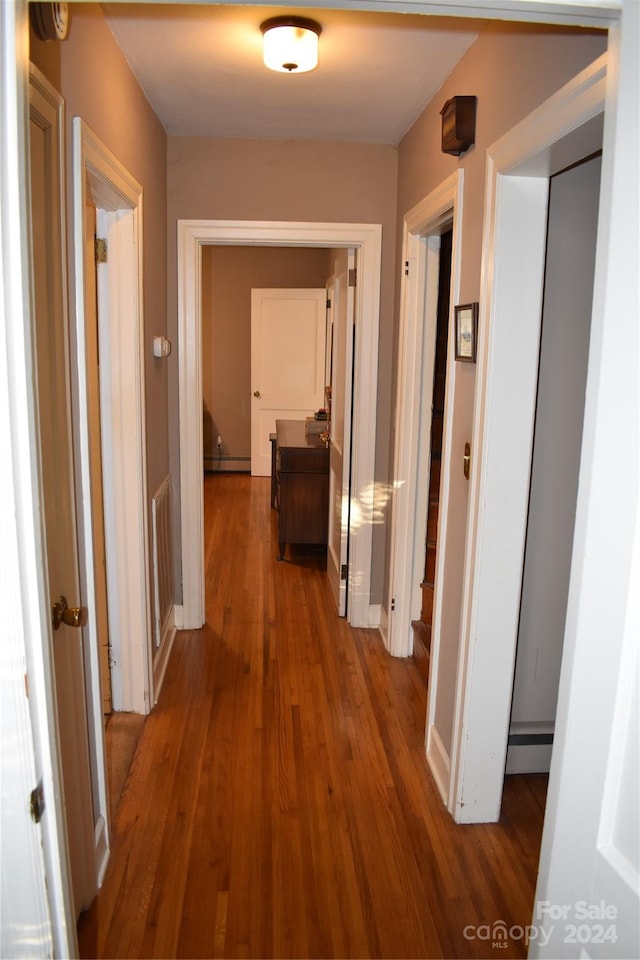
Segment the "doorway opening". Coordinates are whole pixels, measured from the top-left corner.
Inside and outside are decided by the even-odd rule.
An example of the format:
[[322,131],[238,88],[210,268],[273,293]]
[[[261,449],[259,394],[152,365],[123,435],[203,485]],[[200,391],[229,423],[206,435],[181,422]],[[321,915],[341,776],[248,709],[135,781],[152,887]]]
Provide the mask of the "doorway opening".
[[[265,443],[252,452],[253,427],[258,407],[275,405],[259,373],[252,377],[252,352],[256,344],[252,331],[252,290],[278,291],[263,294],[266,300],[272,297],[288,311],[291,298],[292,325],[299,318],[294,302],[298,291],[322,290],[322,340],[325,336],[326,281],[333,269],[327,251],[321,248],[226,245],[204,245],[202,252],[202,330],[203,436],[204,468],[206,472],[252,472],[268,475],[270,468],[269,433],[275,428],[271,425],[258,432]],[[267,376],[278,387],[283,364],[288,362],[287,322],[283,321],[267,333]],[[314,353],[321,353],[322,376],[313,377],[321,384],[316,409],[324,400],[325,368],[324,353],[313,342]],[[253,454],[264,459],[264,464],[252,464]],[[287,394],[296,385],[287,377]],[[270,320],[277,307],[268,310]],[[261,370],[261,354],[256,359]],[[253,397],[257,389],[262,398]],[[302,307],[307,303],[304,293]]]
[[356,383],[353,400],[355,460],[352,476],[351,517],[360,521],[351,525],[349,562],[351,567],[349,607],[351,625],[356,626],[378,626],[370,600],[372,538],[371,519],[374,514],[375,486],[375,431],[381,250],[381,226],[377,224],[272,223],[247,221],[178,221],[179,370],[180,424],[180,484],[183,602],[177,616],[183,628],[199,628],[204,622],[204,531],[202,485],[202,253],[205,246],[212,244],[298,247],[355,248],[358,254],[360,275],[357,291],[357,313],[362,321],[359,328],[354,361]]
[[[430,475],[432,418],[440,264],[441,235],[451,233],[451,256],[449,272],[449,302],[456,302],[459,292],[460,250],[464,173],[460,169],[407,213],[404,219],[403,257],[404,267],[401,290],[398,385],[391,550],[391,568],[388,627],[382,630],[385,646],[395,656],[406,657],[412,655],[414,639],[412,624],[420,619],[422,606],[421,584],[424,580],[428,506],[428,483],[424,480]],[[435,580],[441,589],[434,590],[430,659],[430,672],[437,668],[443,588],[449,573],[446,566],[446,541],[451,433],[446,426],[452,412],[456,370],[449,360],[453,351],[449,347],[442,422],[442,442]],[[427,737],[431,725],[427,717]]]
[[[112,709],[138,715],[147,715],[154,700],[153,654],[151,649],[144,383],[144,356],[142,348],[142,236],[141,187],[80,118],[73,119],[74,159],[75,348],[77,359],[77,388],[79,511],[82,534],[81,569],[84,597],[88,612],[89,653],[86,662],[89,696],[87,719],[90,736],[95,816],[100,827],[95,836],[97,882],[100,886],[109,857],[110,798],[113,794],[113,766],[106,754],[103,706],[106,686],[101,680],[108,670]],[[106,260],[96,264],[94,235],[104,241]],[[106,665],[100,655],[107,645],[112,655]],[[144,638],[147,642],[132,642],[131,638]]]
[[428,477],[422,480],[427,483],[427,524],[425,550],[424,573],[421,581],[422,601],[419,620],[413,621],[413,655],[426,686],[428,682],[435,584],[443,439],[447,368],[451,273],[451,262],[453,235],[452,229],[448,229],[440,236],[440,254],[438,272],[438,285],[435,350],[432,395],[432,411],[429,450],[430,454]]
[[[479,342],[472,449],[477,451],[471,481],[465,564],[461,639],[458,659],[451,753],[449,808],[457,822],[492,822],[499,818],[505,769],[521,591],[536,402],[546,240],[549,177],[601,149],[605,98],[606,58],[602,56],[489,149],[483,275],[480,308]],[[513,337],[513,318],[518,316],[518,337]]]
[[569,586],[584,414],[598,218],[601,155],[584,160],[550,178],[544,296],[527,525],[506,774],[548,772],[551,758]]

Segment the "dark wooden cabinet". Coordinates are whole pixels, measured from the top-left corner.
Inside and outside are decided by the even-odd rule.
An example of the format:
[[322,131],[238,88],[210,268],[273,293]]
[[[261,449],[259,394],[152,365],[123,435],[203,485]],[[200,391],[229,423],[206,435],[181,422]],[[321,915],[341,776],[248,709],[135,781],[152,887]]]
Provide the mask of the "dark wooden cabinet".
[[274,456],[272,467],[275,471],[275,505],[278,511],[279,559],[283,558],[286,545],[294,543],[327,545],[328,525],[329,472],[329,446],[317,436],[306,436],[305,421],[277,420]]

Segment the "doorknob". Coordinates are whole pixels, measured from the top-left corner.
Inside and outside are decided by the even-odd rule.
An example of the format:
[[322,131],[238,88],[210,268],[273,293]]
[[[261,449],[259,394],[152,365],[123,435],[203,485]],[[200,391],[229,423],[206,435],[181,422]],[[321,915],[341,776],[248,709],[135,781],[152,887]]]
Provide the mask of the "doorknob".
[[261,394],[259,390],[255,390],[253,394],[254,397],[257,398],[261,398]]
[[54,630],[58,630],[62,623],[70,627],[79,628],[86,624],[86,612],[84,608],[80,607],[69,607],[66,597],[61,595],[59,599],[52,605],[52,624]]

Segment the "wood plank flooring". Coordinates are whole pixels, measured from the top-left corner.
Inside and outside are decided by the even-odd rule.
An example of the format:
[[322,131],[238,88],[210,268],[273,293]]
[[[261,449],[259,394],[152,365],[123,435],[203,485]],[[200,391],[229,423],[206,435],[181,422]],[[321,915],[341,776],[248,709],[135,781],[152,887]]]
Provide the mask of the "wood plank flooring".
[[494,951],[490,940],[465,937],[464,928],[503,921],[508,928],[530,922],[545,800],[546,777],[508,777],[500,824],[456,826],[444,809],[423,755],[426,692],[414,661],[389,658],[376,630],[354,630],[336,616],[324,570],[325,554],[301,549],[279,564],[268,478],[212,474],[205,478],[207,626],[177,636],[160,701],[145,723],[113,826],[111,859],[102,891],[78,925],[82,958],[152,958],[519,957],[528,951],[518,934]]

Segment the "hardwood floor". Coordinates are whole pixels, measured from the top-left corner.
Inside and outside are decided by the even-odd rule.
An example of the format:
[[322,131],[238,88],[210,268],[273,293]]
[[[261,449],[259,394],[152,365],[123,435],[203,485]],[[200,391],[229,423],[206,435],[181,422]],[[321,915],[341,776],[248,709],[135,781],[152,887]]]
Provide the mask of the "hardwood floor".
[[414,661],[389,658],[376,631],[352,629],[335,615],[321,553],[302,549],[280,564],[268,479],[212,474],[205,479],[207,626],[177,636],[160,701],[145,723],[113,826],[111,859],[100,895],[79,923],[80,956],[97,958],[338,957],[525,957],[526,945],[516,934],[498,949],[466,928],[503,921],[508,928],[530,922],[545,800],[546,777],[508,777],[501,823],[456,827],[444,809],[426,764],[423,747],[426,692]]

